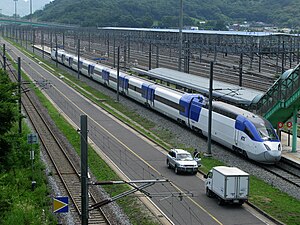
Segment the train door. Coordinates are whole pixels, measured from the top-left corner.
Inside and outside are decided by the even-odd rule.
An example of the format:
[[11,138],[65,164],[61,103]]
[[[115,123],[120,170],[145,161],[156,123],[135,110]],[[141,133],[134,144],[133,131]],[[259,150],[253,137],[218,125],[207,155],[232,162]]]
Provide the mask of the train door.
[[80,73],[83,67],[83,62],[81,61],[79,61],[79,69]]
[[149,84],[143,84],[142,87],[142,96],[145,100],[145,103],[147,106],[154,107],[154,99],[155,85]]
[[241,149],[245,148],[245,136],[244,132],[245,128],[245,123],[244,125],[245,118],[241,116],[239,116],[236,118],[235,125],[235,131],[234,138],[233,149],[238,151],[242,151]]
[[88,76],[91,77],[92,77],[94,70],[95,66],[93,65],[88,65]]
[[198,122],[201,110],[202,103],[200,102],[198,98],[192,98],[189,105],[188,120],[188,126],[192,128],[193,127],[195,126],[194,123]]
[[247,152],[252,152],[252,153],[256,152],[256,149],[254,144],[253,143],[253,132],[251,128],[251,126],[249,126],[246,120],[242,122],[237,120],[235,127],[239,129],[235,129],[235,142],[236,146],[235,150],[244,155],[247,156]]
[[74,58],[69,57],[68,66],[71,67],[72,67],[73,59]]
[[126,76],[122,77],[124,76],[120,76],[119,79],[119,83],[121,90],[121,92],[127,95],[128,95],[129,80]]
[[149,107],[154,107],[154,99],[155,87],[154,85],[150,85],[148,88],[148,94],[147,92],[148,98],[148,104],[151,106]]
[[102,71],[102,77],[104,84],[104,85],[108,85],[109,87],[109,75],[110,75],[109,71],[103,70]]

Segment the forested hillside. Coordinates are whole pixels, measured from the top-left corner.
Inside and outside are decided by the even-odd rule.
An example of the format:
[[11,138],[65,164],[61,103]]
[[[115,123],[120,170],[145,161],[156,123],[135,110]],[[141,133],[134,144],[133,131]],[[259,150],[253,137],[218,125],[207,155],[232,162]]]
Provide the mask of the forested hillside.
[[[166,27],[178,27],[178,20],[180,0],[55,0],[44,7],[44,10],[37,11],[34,16],[39,20],[74,24],[78,24],[82,26],[116,26],[139,27],[149,27],[153,26]],[[199,25],[199,21],[210,21],[206,25],[212,28],[221,29],[227,24],[236,22],[249,21],[263,22],[273,24],[282,27],[289,27],[291,28],[300,27],[300,13],[298,0],[183,0],[184,8],[184,25]]]

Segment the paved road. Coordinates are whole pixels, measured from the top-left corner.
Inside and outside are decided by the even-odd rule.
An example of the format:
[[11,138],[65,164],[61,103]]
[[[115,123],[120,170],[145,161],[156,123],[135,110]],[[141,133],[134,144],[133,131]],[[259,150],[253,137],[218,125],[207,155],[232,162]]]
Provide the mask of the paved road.
[[[47,95],[68,118],[79,128],[80,115],[86,114],[88,118],[89,137],[113,162],[128,178],[133,180],[142,179],[150,179],[165,178],[169,179],[172,183],[157,184],[147,189],[150,192],[155,196],[155,193],[166,194],[159,197],[153,197],[152,200],[174,224],[190,225],[195,224],[213,225],[217,224],[232,225],[236,224],[243,225],[258,225],[265,224],[264,219],[260,220],[254,215],[249,212],[246,206],[239,207],[235,206],[218,206],[216,201],[205,196],[204,182],[199,177],[190,175],[177,175],[171,170],[167,169],[165,162],[165,152],[163,152],[154,144],[146,140],[140,135],[122,124],[110,115],[85,98],[80,95],[61,80],[42,68],[30,58],[27,57],[11,45],[6,43],[9,54],[13,55],[15,53],[22,58],[22,69],[36,81],[48,80],[52,86],[43,90]],[[173,197],[171,193],[176,194],[179,191],[192,194],[194,195],[181,198]]]

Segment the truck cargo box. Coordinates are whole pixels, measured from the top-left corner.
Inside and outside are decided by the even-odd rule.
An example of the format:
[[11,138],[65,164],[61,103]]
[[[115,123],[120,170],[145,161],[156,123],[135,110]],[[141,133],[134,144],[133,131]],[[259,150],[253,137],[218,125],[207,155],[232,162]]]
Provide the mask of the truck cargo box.
[[248,199],[249,193],[249,174],[243,171],[236,167],[217,166],[219,167],[215,167],[208,173],[206,182],[207,194],[210,195],[215,195],[221,200],[221,203],[225,202],[229,202],[242,204]]

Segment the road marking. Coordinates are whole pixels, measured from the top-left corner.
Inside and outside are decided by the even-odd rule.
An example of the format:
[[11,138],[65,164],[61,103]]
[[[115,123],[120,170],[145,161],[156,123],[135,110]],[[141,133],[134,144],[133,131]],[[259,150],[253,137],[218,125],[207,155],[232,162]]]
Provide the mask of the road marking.
[[[128,151],[130,152],[144,163],[159,175],[163,177],[163,175],[151,165],[140,156],[122,142],[106,129],[97,122],[90,116],[73,102],[63,93],[54,86],[52,87],[63,96],[80,111],[90,117],[90,120],[94,122],[96,124],[108,134],[113,137],[115,141],[116,141],[121,145]],[[73,88],[69,86],[65,83],[63,82],[56,76],[50,72],[46,70],[49,73],[56,79],[60,82],[61,82],[76,93],[78,95],[82,98],[89,102],[90,104],[99,109],[99,108],[103,111],[100,107],[96,105],[84,96],[83,96],[79,93]],[[198,203],[188,196],[186,197],[204,212],[208,215],[219,224],[223,225],[219,220]],[[27,65],[38,74],[45,79],[46,78],[29,64]],[[173,183],[172,184],[178,191],[183,192],[180,188]],[[36,66],[41,66],[34,61],[33,62],[36,63]],[[62,112],[63,110],[61,109],[55,104]],[[42,68],[45,70],[45,68],[41,67]],[[77,124],[76,127],[78,127]]]

